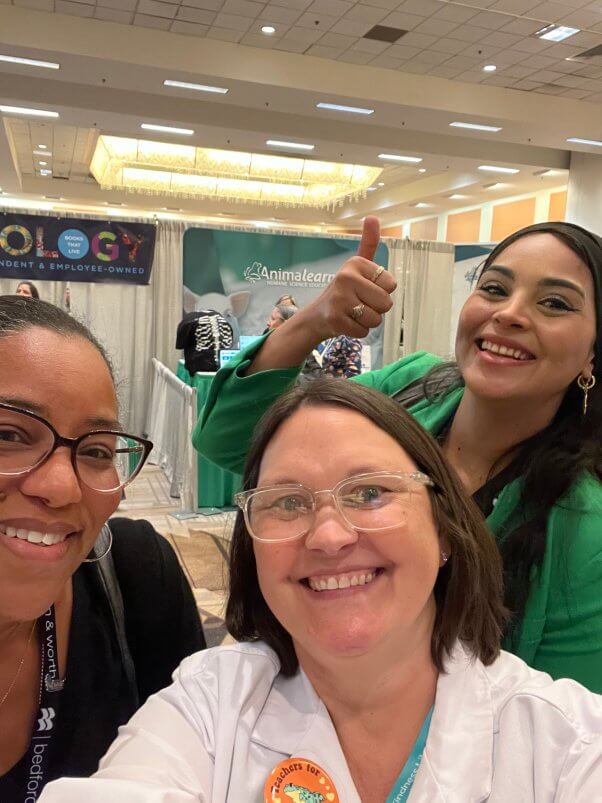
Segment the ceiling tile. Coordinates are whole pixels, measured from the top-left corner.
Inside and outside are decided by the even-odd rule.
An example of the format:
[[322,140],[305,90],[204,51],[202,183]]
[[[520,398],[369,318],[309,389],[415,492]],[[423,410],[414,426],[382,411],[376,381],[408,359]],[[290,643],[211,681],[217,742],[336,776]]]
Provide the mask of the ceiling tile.
[[134,18],[134,25],[156,29],[164,30],[168,30],[171,24],[171,20],[166,18],[161,18],[144,14],[137,13]]
[[536,19],[540,19],[549,22],[555,22],[567,14],[567,10],[566,6],[558,2],[544,2],[529,10],[529,16]]
[[535,68],[542,69],[550,68],[555,64],[555,60],[547,58],[546,56],[536,55],[531,55],[524,59],[520,63],[524,66],[531,66]]
[[178,10],[176,19],[180,21],[189,22],[206,25],[211,25],[216,15],[217,14],[213,11],[191,8],[182,6]]
[[[505,67],[521,62],[523,59],[527,58],[528,54],[511,49],[503,50],[495,54],[494,62],[498,68],[505,69]],[[532,72],[535,68],[531,68]]]
[[410,61],[398,68],[398,71],[403,73],[422,74],[427,74],[432,66],[430,65],[414,61]]
[[560,24],[581,29],[593,27],[602,23],[602,12],[599,13],[585,10],[573,10],[559,20]]
[[446,53],[451,55],[455,55],[463,51],[466,47],[467,43],[455,39],[441,38],[434,43],[430,49],[440,52]]
[[292,41],[286,41],[286,42],[282,40],[275,44],[273,49],[296,53],[300,54],[305,52],[307,50],[308,46],[303,43]]
[[319,45],[336,48],[343,50],[347,49],[357,41],[357,38],[334,33],[325,33],[319,41]]
[[598,103],[602,103],[602,92],[598,92],[591,95],[587,98],[588,102]]
[[545,51],[552,44],[548,41],[532,37],[527,37],[516,43],[513,47],[514,49],[533,54]]
[[372,25],[378,24],[388,15],[388,11],[374,6],[370,6],[360,3],[352,8],[344,15],[344,19],[350,21],[364,23],[368,23]]
[[368,23],[349,22],[343,19],[341,19],[332,26],[331,30],[334,32],[356,37],[362,37],[369,31],[372,26]]
[[390,46],[390,42],[385,42],[361,38],[352,46],[352,50],[358,50],[364,52],[370,53],[374,56],[383,53]]
[[578,46],[586,49],[594,47],[601,44],[601,38],[599,34],[587,32],[583,31],[571,37],[569,41],[572,46]]
[[299,17],[296,23],[299,26],[313,28],[324,31],[330,30],[337,21],[336,17],[321,15],[318,18],[315,14],[305,13]]
[[399,4],[399,0],[363,0],[364,4],[386,9],[391,10],[395,9]]
[[133,11],[121,10],[112,8],[102,7],[98,6],[95,10],[94,17],[101,20],[115,22],[123,24],[131,24],[133,16]]
[[138,0],[97,0],[97,5],[100,7],[108,7],[119,10],[134,11]]
[[583,99],[592,93],[582,90],[575,88],[571,89],[566,89],[563,94],[564,97],[571,97],[577,99]]
[[524,36],[530,36],[541,28],[541,22],[523,18],[516,18],[507,23],[501,30],[501,31]]
[[531,91],[541,86],[541,82],[537,82],[527,79],[522,79],[514,84],[514,88],[519,89],[525,91]]
[[399,12],[410,13],[425,16],[429,16],[436,13],[441,7],[441,0],[405,0],[396,7]]
[[175,20],[172,24],[170,31],[173,33],[187,35],[204,37],[209,30],[209,26],[200,25],[195,23]]
[[282,38],[281,41],[292,41],[302,43],[307,47],[318,42],[322,37],[322,32],[318,30],[313,30],[308,28],[298,27],[291,27]]
[[343,50],[332,47],[324,46],[320,44],[315,44],[307,52],[306,50],[307,55],[323,58],[336,60],[342,54]]
[[458,27],[458,23],[433,17],[427,19],[414,29],[416,32],[433,35],[440,37],[447,36],[452,31]]
[[253,23],[253,20],[249,18],[225,13],[220,13],[215,16],[214,24],[215,26],[243,32],[246,32]]
[[[478,72],[474,68],[480,63],[480,59],[467,57],[461,55],[459,56],[455,56],[449,59],[446,63],[447,66],[452,67],[456,67],[460,70],[475,72]],[[481,71],[481,78],[483,77],[483,73]]]
[[[17,0],[14,4],[15,6],[29,8],[37,10],[50,12],[54,11],[54,0]],[[4,4],[8,5],[11,1],[9,0]]]
[[470,21],[471,25],[484,28],[490,30],[498,30],[508,23],[511,20],[507,14],[497,13],[486,11],[478,14]]
[[410,31],[398,42],[410,47],[427,48],[437,41],[437,37],[429,35],[417,33]]
[[291,9],[273,5],[267,5],[261,13],[258,18],[266,22],[292,24],[298,19],[302,12],[297,9]]
[[225,2],[220,10],[223,13],[237,15],[254,19],[264,10],[264,3],[251,2],[250,0],[225,0]]
[[349,0],[315,0],[307,10],[311,13],[320,15],[323,14],[330,16],[339,17],[343,15],[351,9],[355,4]]
[[429,74],[434,75],[440,77],[451,79],[456,77],[459,72],[457,69],[449,67],[445,64],[441,64],[439,65],[435,65],[429,70]]
[[490,7],[490,11],[499,11],[519,15],[527,14],[529,12],[539,4],[538,0],[499,0]]
[[515,83],[514,79],[509,76],[497,75],[492,75],[484,78],[480,83],[487,85],[510,88]]
[[558,83],[557,79],[560,79],[564,77],[562,74],[546,69],[545,69],[534,72],[530,77],[531,80],[538,81],[551,84]]
[[462,51],[462,55],[480,60],[483,65],[490,63],[497,63],[496,59],[499,52],[499,48],[484,45],[480,44],[473,44],[469,45]]
[[476,27],[471,25],[462,25],[450,33],[450,38],[458,39],[467,42],[480,42],[486,34],[483,28]]
[[416,58],[416,60],[434,66],[441,64],[448,61],[449,55],[444,53],[438,52],[431,50],[423,50]]
[[177,7],[171,4],[170,4],[156,0],[139,0],[137,11],[141,13],[167,18],[173,19],[177,11]]
[[483,44],[492,45],[502,48],[511,48],[516,42],[520,41],[522,37],[516,34],[512,34],[501,31],[493,31],[483,38]]
[[406,61],[417,56],[422,50],[418,47],[412,47],[397,43],[398,44],[393,44],[387,52],[387,54],[402,61]]
[[471,0],[470,5],[476,8],[480,8],[485,9],[491,7],[497,0]]
[[518,79],[524,78],[533,73],[533,69],[529,67],[525,67],[520,64],[510,65],[502,70],[503,74],[507,75],[513,78]]
[[419,16],[414,14],[394,12],[383,19],[381,24],[395,28],[399,28],[405,30],[412,30],[426,20],[424,16]]
[[395,58],[386,53],[378,56],[370,62],[371,66],[386,68],[391,69],[397,69],[404,62],[400,59]]
[[280,6],[284,6],[290,8],[302,11],[308,8],[311,4],[313,0],[274,0],[274,5]]
[[205,10],[212,10],[217,11],[221,9],[224,0],[185,0],[184,5]]
[[[237,43],[240,42],[243,35],[242,32],[216,27],[215,26],[210,28],[207,34],[207,38]],[[267,37],[261,37],[264,39]]]
[[602,78],[602,63],[599,62],[598,65],[594,64],[582,66],[575,74],[597,79]]
[[473,8],[462,6],[457,6],[450,4],[446,4],[441,6],[434,16],[437,18],[457,22],[458,24],[469,21],[475,14],[475,10]]
[[94,12],[94,7],[73,2],[69,2],[69,0],[56,0],[55,7],[56,12],[90,18]]
[[456,80],[463,82],[470,83],[480,83],[483,77],[483,72],[466,71],[461,73],[456,76]]
[[552,95],[563,95],[565,90],[561,87],[557,86],[548,86],[544,85],[537,90],[538,93]]

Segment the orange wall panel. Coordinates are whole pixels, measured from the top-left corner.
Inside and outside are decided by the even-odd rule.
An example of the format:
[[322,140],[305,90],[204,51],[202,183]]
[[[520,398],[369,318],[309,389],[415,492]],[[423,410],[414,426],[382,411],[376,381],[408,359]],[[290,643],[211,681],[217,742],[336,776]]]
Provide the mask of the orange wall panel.
[[403,230],[401,225],[397,227],[386,228],[381,230],[381,236],[385,236],[399,238],[403,238]]
[[535,216],[535,205],[536,201],[535,196],[525,199],[504,204],[495,205],[493,208],[493,214],[491,238],[492,242],[498,242],[510,234],[525,226],[533,224]]
[[447,226],[446,241],[456,243],[465,242],[478,242],[479,240],[481,217],[481,208],[475,210],[448,215]]
[[428,219],[412,222],[410,226],[410,239],[417,240],[437,240],[438,217],[434,217]]
[[563,190],[555,193],[551,193],[550,198],[548,220],[553,221],[563,221],[565,217],[567,201],[567,191]]

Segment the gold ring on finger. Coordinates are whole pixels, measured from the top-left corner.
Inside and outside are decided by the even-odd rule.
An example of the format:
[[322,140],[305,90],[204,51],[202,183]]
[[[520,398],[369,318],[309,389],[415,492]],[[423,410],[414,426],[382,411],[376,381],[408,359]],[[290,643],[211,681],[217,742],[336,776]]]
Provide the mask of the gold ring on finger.
[[386,270],[383,266],[378,266],[374,271],[373,276],[372,274],[371,281],[374,283],[376,283],[381,274]]
[[361,318],[365,310],[365,304],[359,303],[353,307],[350,316],[354,321],[359,321]]

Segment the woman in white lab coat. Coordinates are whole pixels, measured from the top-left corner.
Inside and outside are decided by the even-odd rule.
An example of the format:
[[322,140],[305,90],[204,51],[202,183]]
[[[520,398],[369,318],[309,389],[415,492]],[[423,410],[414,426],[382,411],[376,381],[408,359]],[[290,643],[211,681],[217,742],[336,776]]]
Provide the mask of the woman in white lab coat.
[[505,617],[498,552],[475,506],[445,463],[434,441],[390,399],[357,384],[321,380],[289,391],[275,403],[259,427],[247,464],[230,558],[231,584],[227,615],[229,630],[241,643],[208,650],[183,661],[172,686],[151,698],[123,729],[92,779],[62,779],[48,786],[40,803],[263,803],[403,803],[591,803],[602,800],[602,699],[571,680],[555,681],[498,648]]

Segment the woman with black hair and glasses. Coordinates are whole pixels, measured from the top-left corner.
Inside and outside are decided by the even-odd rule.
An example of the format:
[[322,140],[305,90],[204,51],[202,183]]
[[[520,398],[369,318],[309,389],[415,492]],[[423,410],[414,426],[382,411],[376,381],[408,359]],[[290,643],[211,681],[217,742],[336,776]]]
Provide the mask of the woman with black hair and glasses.
[[90,775],[118,729],[148,696],[166,685],[181,659],[205,645],[192,593],[171,547],[147,522],[116,519],[107,522],[119,504],[122,489],[139,473],[153,444],[123,431],[119,423],[114,383],[107,358],[101,346],[84,326],[55,306],[29,298],[5,296],[0,299],[0,802],[13,803],[37,800],[46,782],[62,775]]
[[[506,604],[514,615],[506,630],[504,645],[534,667],[557,677],[572,677],[595,691],[602,692],[602,238],[576,225],[552,221],[523,228],[499,243],[486,259],[474,289],[461,311],[456,340],[456,363],[446,365],[438,357],[421,351],[356,379],[399,400],[439,441],[445,454],[485,516],[503,557]],[[267,337],[251,345],[216,375],[193,439],[198,450],[225,468],[241,472],[253,428],[267,405],[295,381],[306,356],[326,336],[340,333],[363,338],[391,307],[392,277],[371,261],[379,242],[378,219],[367,217],[358,255],[348,261],[322,295]]]

